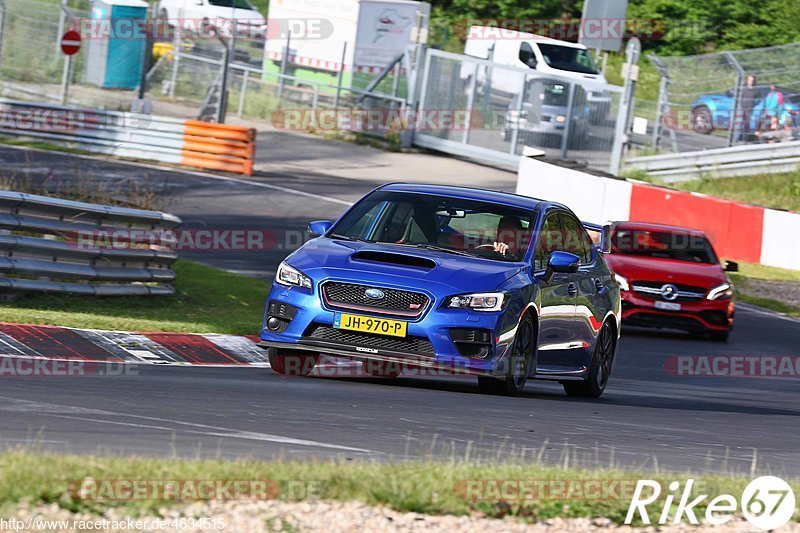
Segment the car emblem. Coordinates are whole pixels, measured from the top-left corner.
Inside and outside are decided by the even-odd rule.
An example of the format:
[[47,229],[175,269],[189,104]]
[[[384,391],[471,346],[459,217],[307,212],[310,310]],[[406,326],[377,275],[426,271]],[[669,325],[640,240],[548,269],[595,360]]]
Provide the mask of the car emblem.
[[678,293],[678,289],[675,285],[671,284],[666,284],[661,287],[661,295],[665,300],[672,301],[677,299],[679,295]]
[[383,299],[385,297],[385,293],[380,289],[370,288],[365,291],[365,296],[370,299],[377,300]]

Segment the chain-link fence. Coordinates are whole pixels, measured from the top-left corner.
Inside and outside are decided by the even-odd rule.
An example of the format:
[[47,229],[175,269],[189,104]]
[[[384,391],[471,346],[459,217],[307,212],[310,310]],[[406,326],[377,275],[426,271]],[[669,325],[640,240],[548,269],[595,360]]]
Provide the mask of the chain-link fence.
[[622,89],[614,86],[587,88],[573,78],[543,74],[500,65],[489,61],[429,49],[424,73],[416,140],[429,147],[466,154],[490,150],[498,159],[513,164],[525,145],[543,149],[548,158],[579,160],[591,167],[607,171],[610,164],[615,125]]
[[[60,37],[69,26],[71,15],[73,19],[84,18],[89,14],[86,10],[66,2],[62,3],[37,0],[4,0],[0,5],[2,20],[0,27],[0,39],[2,43],[0,50],[0,73],[6,91],[14,91],[52,98],[60,89],[66,56],[60,50]],[[82,55],[78,54],[72,58],[70,81],[73,82],[81,79],[83,71]]]
[[[672,151],[692,151],[700,149],[725,147],[738,143],[773,141],[781,138],[790,139],[796,137],[800,119],[800,42],[764,48],[679,57],[649,56],[662,76],[660,96],[656,106],[656,121],[649,145],[653,148]],[[767,98],[772,91],[774,98]]]

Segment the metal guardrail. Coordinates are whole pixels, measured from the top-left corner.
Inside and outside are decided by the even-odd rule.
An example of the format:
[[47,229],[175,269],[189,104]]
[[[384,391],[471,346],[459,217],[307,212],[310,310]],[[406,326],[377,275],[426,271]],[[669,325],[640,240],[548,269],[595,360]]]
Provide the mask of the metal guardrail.
[[26,102],[0,98],[0,132],[64,143],[89,152],[225,171],[253,174],[256,130],[243,127],[135,113],[108,111],[40,103]]
[[770,144],[754,144],[707,150],[660,155],[627,158],[624,163],[624,170],[642,170],[651,176],[658,177],[666,182],[678,182],[704,177],[719,178],[770,173],[782,173],[796,171],[800,162],[800,141],[789,141]]
[[170,266],[178,258],[173,249],[176,235],[171,231],[181,223],[180,219],[172,215],[159,212],[94,204],[10,191],[0,191],[0,291],[33,291],[102,296],[171,295],[175,291],[170,284],[176,277]]

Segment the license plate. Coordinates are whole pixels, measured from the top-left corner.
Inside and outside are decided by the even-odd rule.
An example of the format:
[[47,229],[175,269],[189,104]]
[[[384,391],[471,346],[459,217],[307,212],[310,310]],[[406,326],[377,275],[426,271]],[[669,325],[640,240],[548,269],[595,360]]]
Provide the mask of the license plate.
[[398,337],[405,337],[407,334],[407,322],[356,315],[348,314],[337,314],[334,321],[334,328],[355,331]]
[[655,308],[664,310],[677,311],[681,311],[681,304],[668,302],[656,301],[655,304]]

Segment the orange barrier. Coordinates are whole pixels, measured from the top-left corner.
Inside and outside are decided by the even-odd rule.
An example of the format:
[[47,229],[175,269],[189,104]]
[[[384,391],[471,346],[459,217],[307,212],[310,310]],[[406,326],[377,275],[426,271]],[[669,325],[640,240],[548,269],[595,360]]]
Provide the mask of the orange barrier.
[[252,176],[254,166],[256,130],[240,126],[211,123],[193,120],[185,120],[183,130],[183,145],[181,153],[181,164],[208,169],[230,171]]

